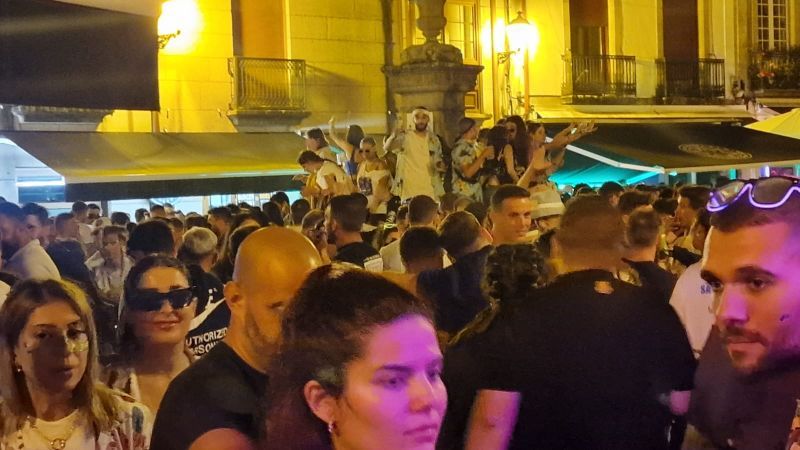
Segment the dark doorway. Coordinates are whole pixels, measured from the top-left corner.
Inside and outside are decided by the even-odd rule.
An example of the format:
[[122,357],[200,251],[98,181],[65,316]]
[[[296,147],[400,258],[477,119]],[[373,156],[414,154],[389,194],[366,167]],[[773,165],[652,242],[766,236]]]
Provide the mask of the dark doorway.
[[668,60],[683,61],[697,60],[699,51],[697,0],[663,0],[663,32],[664,58]]
[[663,37],[664,59],[659,66],[659,96],[681,102],[685,99],[704,97],[700,84],[701,64],[699,60],[699,49],[697,0],[663,0]]

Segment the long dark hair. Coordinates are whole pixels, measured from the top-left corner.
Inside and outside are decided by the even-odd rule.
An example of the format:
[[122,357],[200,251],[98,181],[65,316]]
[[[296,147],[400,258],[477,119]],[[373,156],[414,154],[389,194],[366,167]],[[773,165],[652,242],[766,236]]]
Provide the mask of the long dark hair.
[[506,123],[511,122],[516,126],[516,133],[515,137],[511,142],[515,162],[515,166],[527,167],[530,142],[530,137],[527,132],[526,124],[520,116],[515,115],[508,117]]
[[119,323],[120,335],[120,356],[121,360],[114,362],[123,364],[130,363],[139,349],[139,345],[132,326],[128,323],[127,319],[130,311],[127,306],[132,296],[136,295],[139,289],[138,286],[144,274],[150,270],[157,267],[174,268],[184,275],[190,286],[192,280],[187,268],[179,259],[173,257],[161,255],[152,255],[144,258],[137,262],[130,270],[124,282],[123,300],[120,306],[120,319]]
[[544,284],[546,271],[545,260],[534,246],[526,244],[515,244],[511,245],[500,245],[493,250],[488,257],[484,278],[482,283],[484,293],[490,300],[490,306],[477,315],[475,319],[451,339],[449,345],[455,345],[462,341],[487,330],[501,310],[506,314],[510,314],[523,303],[533,289]]
[[487,135],[487,146],[491,146],[494,148],[496,155],[502,154],[504,147],[509,143],[507,129],[503,126],[497,125],[490,129]]
[[266,419],[267,442],[264,448],[287,450],[331,449],[331,441],[326,424],[314,415],[305,402],[302,390],[308,381],[317,380],[329,394],[335,397],[341,396],[345,385],[345,366],[362,354],[367,336],[374,328],[388,324],[402,317],[420,315],[433,322],[432,312],[428,304],[398,286],[379,276],[359,269],[352,269],[344,265],[323,266],[311,273],[286,311],[282,325],[282,342],[270,373],[270,402]]

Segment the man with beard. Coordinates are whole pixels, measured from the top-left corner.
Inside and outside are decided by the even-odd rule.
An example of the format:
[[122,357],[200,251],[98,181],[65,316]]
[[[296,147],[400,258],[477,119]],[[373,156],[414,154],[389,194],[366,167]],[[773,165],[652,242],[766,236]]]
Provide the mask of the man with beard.
[[22,279],[36,278],[45,279],[60,279],[60,273],[50,257],[27,228],[25,222],[25,214],[21,208],[13,203],[0,203],[0,234],[2,234],[2,253],[7,260],[4,270]]
[[742,450],[785,449],[800,393],[800,265],[800,186],[796,178],[772,177],[745,182],[736,181],[720,188],[712,194],[707,208],[713,213],[701,274],[715,292],[716,324],[702,352],[688,420],[715,448]]
[[402,123],[398,123],[398,127],[384,142],[384,148],[388,151],[397,153],[397,165],[395,173],[393,194],[400,196],[403,201],[421,194],[437,199],[444,194],[442,175],[447,169],[442,159],[442,147],[439,138],[429,129],[430,113],[425,107],[418,107],[412,113],[414,125],[414,130],[409,132],[402,128]]
[[268,380],[266,374],[271,355],[277,350],[282,312],[293,297],[308,273],[322,263],[317,251],[311,243],[299,233],[285,228],[269,227],[254,232],[245,239],[237,254],[232,281],[225,286],[225,298],[231,310],[231,321],[224,341],[218,344],[200,360],[188,368],[172,381],[162,401],[153,431],[150,450],[238,450],[255,448],[259,426],[259,410]]

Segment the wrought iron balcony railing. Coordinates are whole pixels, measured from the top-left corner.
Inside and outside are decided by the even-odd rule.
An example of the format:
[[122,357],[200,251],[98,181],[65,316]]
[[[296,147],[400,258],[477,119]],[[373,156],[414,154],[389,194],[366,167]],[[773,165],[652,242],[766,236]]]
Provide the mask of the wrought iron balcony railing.
[[636,72],[636,60],[634,56],[614,55],[573,55],[564,57],[564,76],[562,88],[562,96],[568,97],[575,102],[580,102],[585,99],[612,101],[625,98],[635,98],[637,89]]
[[229,71],[233,81],[232,110],[237,111],[271,111],[304,110],[306,106],[306,62],[302,60],[234,57],[229,59]]
[[657,97],[667,98],[682,97],[692,99],[699,99],[708,100],[725,96],[724,59],[703,59],[680,61],[660,59],[656,61],[658,70]]

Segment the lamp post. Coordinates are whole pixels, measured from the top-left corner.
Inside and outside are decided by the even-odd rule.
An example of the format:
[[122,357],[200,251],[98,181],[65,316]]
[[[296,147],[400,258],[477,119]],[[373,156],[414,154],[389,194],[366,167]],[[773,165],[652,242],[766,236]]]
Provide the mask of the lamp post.
[[517,11],[517,17],[508,24],[506,28],[506,34],[509,50],[498,54],[498,64],[506,64],[504,80],[504,88],[508,100],[506,115],[512,115],[514,112],[514,102],[515,100],[521,105],[525,105],[526,98],[520,93],[514,97],[511,82],[511,61],[514,60],[519,71],[523,73],[523,77],[528,75],[524,70],[526,55],[534,55],[538,47],[540,39],[538,29],[525,18],[522,11]]

